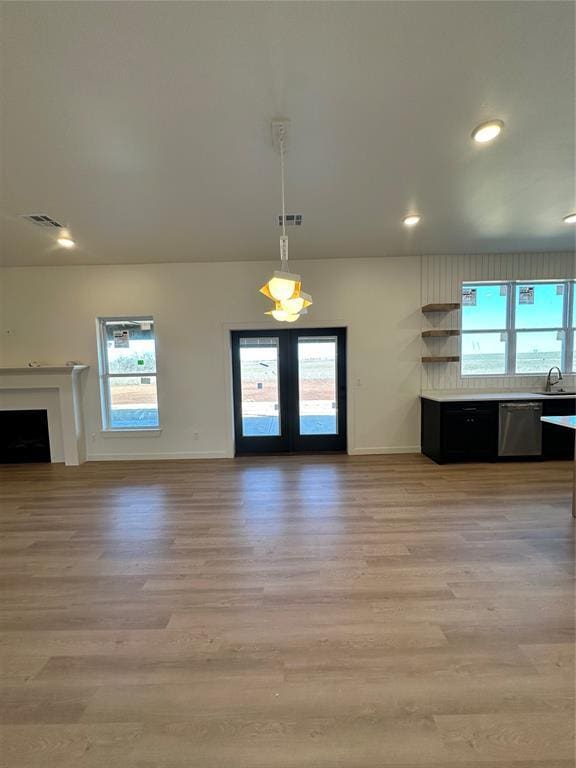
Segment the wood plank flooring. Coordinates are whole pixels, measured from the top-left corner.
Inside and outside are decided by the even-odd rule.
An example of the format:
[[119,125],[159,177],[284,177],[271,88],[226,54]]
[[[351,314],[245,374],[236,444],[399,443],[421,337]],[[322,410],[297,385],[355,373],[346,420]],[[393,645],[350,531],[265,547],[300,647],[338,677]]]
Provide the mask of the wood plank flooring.
[[572,470],[571,462],[437,466],[421,456],[354,457],[332,456],[205,461],[92,463],[76,468],[48,465],[0,467],[1,683],[0,768],[482,768],[565,768],[574,767],[574,521],[570,514]]

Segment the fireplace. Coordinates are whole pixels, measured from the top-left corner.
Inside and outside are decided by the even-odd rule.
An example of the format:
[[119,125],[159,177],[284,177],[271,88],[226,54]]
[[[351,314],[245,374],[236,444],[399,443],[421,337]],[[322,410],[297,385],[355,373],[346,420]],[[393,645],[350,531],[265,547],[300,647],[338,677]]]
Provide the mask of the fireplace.
[[47,462],[51,461],[48,426],[48,415],[46,410],[1,410],[0,415],[0,463],[16,463]]
[[[48,431],[49,437],[46,441],[46,448],[42,460],[57,462],[63,461],[68,466],[77,466],[86,460],[86,446],[82,405],[84,385],[82,381],[84,372],[88,370],[87,366],[76,365],[72,366],[52,366],[0,368],[0,413],[10,420],[9,411],[27,412],[40,410],[47,412]],[[9,439],[1,434],[5,429],[0,421],[0,450],[5,449]],[[0,461],[8,461],[0,456]],[[28,460],[40,460],[36,458]]]

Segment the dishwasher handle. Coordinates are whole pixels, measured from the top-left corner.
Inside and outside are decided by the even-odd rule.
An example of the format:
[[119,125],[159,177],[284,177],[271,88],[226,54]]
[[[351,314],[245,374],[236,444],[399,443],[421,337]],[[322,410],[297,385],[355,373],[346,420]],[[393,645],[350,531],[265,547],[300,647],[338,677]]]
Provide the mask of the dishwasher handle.
[[500,407],[509,410],[542,410],[542,403],[530,401],[531,402],[510,402],[500,403]]

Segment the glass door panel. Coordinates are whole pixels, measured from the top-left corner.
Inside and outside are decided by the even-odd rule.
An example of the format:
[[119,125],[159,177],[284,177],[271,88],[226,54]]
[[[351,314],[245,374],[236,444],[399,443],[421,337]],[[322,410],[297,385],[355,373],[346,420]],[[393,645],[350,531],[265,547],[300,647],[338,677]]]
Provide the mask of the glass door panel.
[[333,336],[298,336],[298,382],[299,404],[299,431],[301,435],[335,435],[338,431],[337,384],[337,338]]
[[242,423],[242,437],[264,436],[280,436],[281,432],[279,404],[279,339],[271,337],[261,338],[240,338],[240,359],[241,399]]
[[287,417],[287,404],[289,388],[289,366],[285,365],[288,341],[282,333],[271,331],[233,331],[231,335],[232,349],[235,447],[236,455],[286,452],[290,450],[289,431]]

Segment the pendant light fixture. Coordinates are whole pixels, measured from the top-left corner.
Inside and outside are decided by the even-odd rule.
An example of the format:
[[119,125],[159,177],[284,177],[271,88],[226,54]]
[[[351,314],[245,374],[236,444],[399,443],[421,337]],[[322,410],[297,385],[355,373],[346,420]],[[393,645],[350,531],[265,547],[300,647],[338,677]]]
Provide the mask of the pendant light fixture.
[[274,143],[278,147],[280,155],[282,211],[282,234],[280,238],[280,254],[281,266],[280,270],[274,272],[272,277],[259,291],[275,303],[275,308],[265,313],[280,322],[295,322],[300,316],[306,312],[306,308],[312,304],[311,296],[301,291],[301,276],[288,271],[288,238],[286,234],[285,187],[284,159],[287,121],[272,121],[272,134]]

